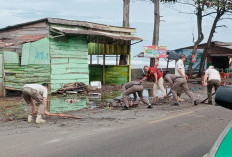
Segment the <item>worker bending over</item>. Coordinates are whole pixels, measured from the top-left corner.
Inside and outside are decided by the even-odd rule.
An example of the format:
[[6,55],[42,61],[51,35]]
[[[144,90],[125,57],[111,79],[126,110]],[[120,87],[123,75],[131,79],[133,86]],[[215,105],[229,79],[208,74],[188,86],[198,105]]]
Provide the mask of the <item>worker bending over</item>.
[[212,104],[212,90],[214,86],[215,92],[217,91],[217,90],[220,86],[221,79],[220,74],[214,67],[215,66],[209,66],[209,68],[207,69],[203,78],[203,86],[207,85],[207,90],[208,100],[208,104]]
[[166,96],[165,95],[165,90],[163,84],[164,80],[163,82],[163,73],[161,71],[154,67],[150,67],[150,69],[148,66],[144,66],[144,69],[147,73],[144,78],[139,81],[141,82],[146,80],[146,79],[150,77],[155,83],[154,82],[153,89],[154,97],[157,98],[158,98],[158,93],[157,86],[158,86],[162,93],[162,97]]
[[197,105],[198,104],[195,97],[194,97],[193,93],[189,90],[187,82],[187,80],[181,76],[176,75],[172,74],[168,74],[165,76],[165,80],[167,80],[170,84],[171,88],[169,92],[165,97],[165,98],[168,97],[172,92],[173,97],[175,101],[172,105],[177,106],[179,106],[177,95],[177,89],[180,89],[178,88],[182,87],[184,91],[190,98],[194,103],[194,105]]
[[129,106],[128,99],[131,93],[132,94],[134,95],[134,101],[136,101],[137,97],[136,93],[138,93],[138,95],[143,102],[144,103],[149,106],[147,108],[151,109],[152,107],[152,106],[149,102],[143,95],[143,87],[139,81],[133,81],[126,83],[123,85],[122,86],[122,92],[123,92],[121,96],[121,101],[123,106],[123,110],[129,110]]
[[32,116],[35,112],[36,114],[36,108],[35,101],[39,103],[39,105],[38,112],[36,118],[36,123],[44,123],[46,122],[42,117],[43,114],[46,114],[47,98],[48,93],[47,90],[48,84],[45,83],[41,85],[39,84],[28,84],[24,85],[22,89],[22,93],[23,97],[27,104],[27,108],[26,110],[28,117],[28,121],[29,123],[33,121]]

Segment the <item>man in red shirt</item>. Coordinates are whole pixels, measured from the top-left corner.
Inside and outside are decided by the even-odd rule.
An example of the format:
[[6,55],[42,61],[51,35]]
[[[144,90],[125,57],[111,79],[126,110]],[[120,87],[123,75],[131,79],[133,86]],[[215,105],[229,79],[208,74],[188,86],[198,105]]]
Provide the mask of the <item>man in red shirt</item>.
[[164,80],[163,79],[163,75],[161,71],[154,67],[152,67],[144,66],[144,69],[147,73],[144,78],[139,81],[141,82],[145,80],[149,77],[155,82],[153,88],[154,97],[158,98],[158,91],[157,86],[158,86],[162,93],[162,97],[166,96],[165,95],[165,90],[163,84]]

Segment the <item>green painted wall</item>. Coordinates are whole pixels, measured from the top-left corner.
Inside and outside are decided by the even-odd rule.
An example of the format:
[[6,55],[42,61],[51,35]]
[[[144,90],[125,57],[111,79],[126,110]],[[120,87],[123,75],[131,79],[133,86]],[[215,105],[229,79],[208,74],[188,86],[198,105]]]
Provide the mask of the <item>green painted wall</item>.
[[89,73],[90,81],[101,81],[103,84],[103,66],[101,65],[89,65],[89,71],[90,75]]
[[[123,84],[129,81],[129,66],[120,66],[106,65],[105,68],[105,84]],[[89,65],[90,75],[90,81],[101,81],[103,84],[103,65]]]
[[50,65],[29,65],[21,66],[20,64],[16,64],[10,63],[12,64],[5,64],[4,70],[5,76],[5,87],[8,87],[20,90],[24,84],[31,83],[48,83],[50,79]]
[[106,69],[105,76],[106,74],[106,79],[104,80],[106,80],[105,84],[123,84],[129,81],[129,66],[108,66],[110,65],[106,66],[105,71]]
[[87,37],[85,36],[71,36],[67,37],[64,37],[56,39],[50,39],[50,46],[51,68],[51,91],[54,92],[58,89],[62,87],[65,83],[82,82],[88,85],[89,83],[88,57],[88,48]]
[[48,108],[49,106],[48,110],[52,113],[60,113],[70,111],[79,110],[84,108],[87,107],[86,102],[87,104],[87,100],[85,99],[78,99],[74,97],[66,96],[68,97],[61,97],[63,98],[56,97],[52,97],[50,98],[50,102],[48,104]]
[[35,42],[23,44],[22,50],[21,63],[23,64],[20,64],[18,53],[15,52],[3,51],[5,64],[4,63],[5,83],[5,87],[16,89],[20,90],[24,84],[31,83],[49,83],[50,81],[50,59],[48,53],[49,55],[49,42],[48,38],[44,38]]
[[16,52],[7,51],[3,51],[4,57],[4,63],[6,64],[15,63],[19,64],[19,54]]
[[49,40],[48,38],[44,38],[35,42],[29,43],[27,43],[23,44],[22,53],[22,58],[21,65],[36,64],[43,64],[47,65],[50,64],[49,46]]

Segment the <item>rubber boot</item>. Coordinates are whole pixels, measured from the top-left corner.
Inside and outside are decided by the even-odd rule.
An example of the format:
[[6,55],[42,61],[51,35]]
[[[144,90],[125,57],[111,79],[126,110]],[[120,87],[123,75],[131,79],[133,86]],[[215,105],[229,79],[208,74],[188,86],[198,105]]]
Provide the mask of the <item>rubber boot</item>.
[[42,115],[37,115],[36,119],[36,123],[39,123],[37,124],[41,123],[45,123],[46,122],[43,118],[42,120]]
[[33,122],[33,118],[32,115],[28,115],[28,123],[32,123]]

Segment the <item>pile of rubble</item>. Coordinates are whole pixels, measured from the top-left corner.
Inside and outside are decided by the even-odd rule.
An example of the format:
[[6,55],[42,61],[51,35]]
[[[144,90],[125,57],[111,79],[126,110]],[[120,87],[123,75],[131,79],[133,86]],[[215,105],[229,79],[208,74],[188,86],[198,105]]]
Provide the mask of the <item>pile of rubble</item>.
[[72,94],[83,93],[87,94],[88,92],[88,86],[81,82],[77,82],[73,83],[65,84],[62,88],[58,89],[56,93],[63,94],[63,93]]

